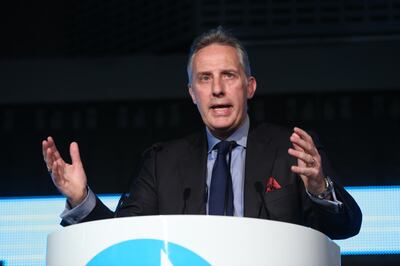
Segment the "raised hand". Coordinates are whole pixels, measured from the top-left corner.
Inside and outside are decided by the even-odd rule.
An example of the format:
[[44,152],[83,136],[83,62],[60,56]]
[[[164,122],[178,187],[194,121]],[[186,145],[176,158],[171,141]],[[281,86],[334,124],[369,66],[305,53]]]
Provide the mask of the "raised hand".
[[64,161],[59,152],[52,137],[49,136],[47,139],[42,141],[42,149],[44,160],[53,182],[57,188],[68,200],[72,207],[76,206],[84,200],[87,194],[87,179],[80,157],[78,144],[75,142],[70,143],[70,155],[72,160],[72,164],[69,164]]
[[311,193],[315,195],[319,194],[324,191],[326,187],[324,177],[322,166],[321,157],[310,135],[302,129],[295,127],[293,133],[290,138],[290,140],[293,144],[293,148],[289,148],[288,153],[296,158],[297,158],[297,165],[291,166],[291,171],[297,174],[299,174],[307,190]]

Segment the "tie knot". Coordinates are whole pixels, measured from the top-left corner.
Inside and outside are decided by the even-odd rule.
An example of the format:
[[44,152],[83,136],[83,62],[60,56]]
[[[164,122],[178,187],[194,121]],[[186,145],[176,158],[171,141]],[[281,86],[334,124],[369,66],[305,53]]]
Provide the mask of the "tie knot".
[[236,142],[232,141],[222,141],[215,145],[214,149],[217,149],[218,154],[226,155],[228,152],[230,147],[232,147],[232,148],[236,146]]

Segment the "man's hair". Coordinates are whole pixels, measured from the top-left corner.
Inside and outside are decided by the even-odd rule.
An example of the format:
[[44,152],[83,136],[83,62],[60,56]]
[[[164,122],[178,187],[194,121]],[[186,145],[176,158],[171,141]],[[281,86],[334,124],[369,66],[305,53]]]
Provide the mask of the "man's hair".
[[251,75],[250,65],[247,52],[239,40],[232,35],[232,34],[225,30],[222,26],[218,26],[217,28],[209,30],[209,31],[204,33],[195,39],[191,46],[187,66],[188,81],[190,85],[192,82],[192,75],[193,59],[195,55],[199,50],[208,46],[212,44],[218,44],[230,46],[236,49],[239,57],[239,61],[247,77]]

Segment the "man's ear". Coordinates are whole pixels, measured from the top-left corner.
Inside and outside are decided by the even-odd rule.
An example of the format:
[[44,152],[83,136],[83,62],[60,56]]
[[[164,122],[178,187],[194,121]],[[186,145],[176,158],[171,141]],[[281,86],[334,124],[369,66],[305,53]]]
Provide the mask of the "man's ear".
[[191,84],[188,84],[188,90],[194,104],[197,104],[195,94],[193,90],[193,88]]
[[251,76],[248,78],[247,87],[247,99],[251,99],[254,95],[256,90],[257,84],[255,77]]

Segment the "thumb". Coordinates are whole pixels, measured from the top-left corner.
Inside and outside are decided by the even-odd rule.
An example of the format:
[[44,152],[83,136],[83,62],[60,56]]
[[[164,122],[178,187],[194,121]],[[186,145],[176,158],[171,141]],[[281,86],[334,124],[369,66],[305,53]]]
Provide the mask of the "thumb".
[[79,150],[78,144],[76,142],[72,142],[70,145],[70,155],[72,160],[72,164],[82,164],[81,161]]

